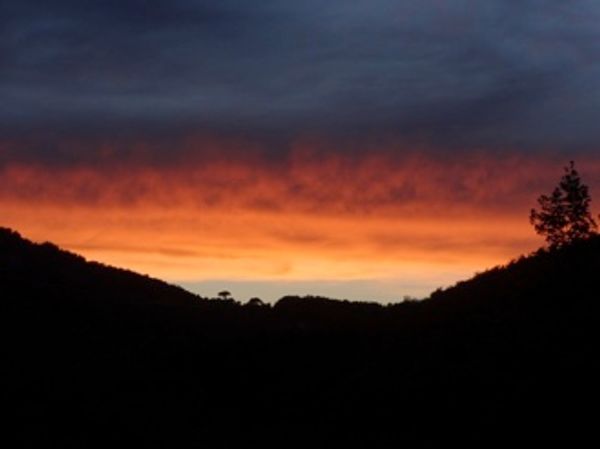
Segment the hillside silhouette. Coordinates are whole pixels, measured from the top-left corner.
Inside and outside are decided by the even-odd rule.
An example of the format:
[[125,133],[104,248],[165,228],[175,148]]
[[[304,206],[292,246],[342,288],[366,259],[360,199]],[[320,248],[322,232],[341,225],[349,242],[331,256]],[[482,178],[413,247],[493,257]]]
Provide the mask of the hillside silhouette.
[[230,299],[206,299],[155,279],[94,263],[49,244],[35,244],[4,228],[0,232],[0,286],[5,319],[6,401],[19,447],[104,447],[124,444],[139,447],[430,447],[441,444],[486,447],[501,445],[578,444],[594,436],[598,378],[596,366],[599,323],[600,236],[550,251],[542,250],[432,294],[429,299],[388,305],[342,301],[316,297],[284,297],[272,306],[255,301],[244,306]]

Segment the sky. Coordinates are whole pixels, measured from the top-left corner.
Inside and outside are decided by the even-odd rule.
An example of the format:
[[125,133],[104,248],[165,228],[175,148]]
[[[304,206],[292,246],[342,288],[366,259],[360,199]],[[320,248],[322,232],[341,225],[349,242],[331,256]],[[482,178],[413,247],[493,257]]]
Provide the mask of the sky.
[[424,297],[433,290],[536,249],[544,243],[527,221],[538,194],[550,192],[572,158],[594,196],[600,193],[600,3],[590,0],[559,1],[551,0],[405,0],[260,1],[22,0],[0,2],[0,225],[14,228],[35,241],[49,240],[92,259],[160,277],[209,297],[226,288],[242,301],[254,295],[272,301],[285,294],[321,294],[334,297],[389,302],[408,296]]

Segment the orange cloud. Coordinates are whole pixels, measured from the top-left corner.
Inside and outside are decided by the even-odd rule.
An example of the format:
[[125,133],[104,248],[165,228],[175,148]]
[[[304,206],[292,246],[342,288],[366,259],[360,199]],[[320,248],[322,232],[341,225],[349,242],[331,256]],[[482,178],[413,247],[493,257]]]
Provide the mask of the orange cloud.
[[[326,151],[298,143],[286,156],[272,161],[262,150],[225,152],[206,151],[170,164],[144,163],[143,158],[134,158],[120,164],[88,164],[46,166],[29,162],[5,163],[0,169],[0,207],[3,225],[14,227],[35,240],[50,240],[91,258],[176,281],[218,279],[245,280],[338,280],[414,278],[430,282],[431,289],[533,249],[541,243],[527,224],[528,212],[538,194],[547,191],[556,184],[563,161],[511,154],[492,156],[476,152],[443,158],[434,152],[405,152],[403,156],[388,149],[359,152]],[[580,163],[584,177],[597,192],[600,169],[598,161],[590,160]]]

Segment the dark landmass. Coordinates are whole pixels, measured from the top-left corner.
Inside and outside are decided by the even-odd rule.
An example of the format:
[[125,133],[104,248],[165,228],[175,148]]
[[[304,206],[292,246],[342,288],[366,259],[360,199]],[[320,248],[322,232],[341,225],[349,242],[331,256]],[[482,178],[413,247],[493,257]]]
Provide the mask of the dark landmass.
[[600,237],[552,251],[540,251],[431,295],[429,299],[386,306],[313,297],[284,297],[273,306],[203,298],[149,277],[87,261],[50,244],[34,244],[5,229],[0,231],[0,285],[6,334],[4,338],[5,405],[11,417],[7,427],[18,439],[9,447],[190,447],[207,448],[276,447],[327,448],[434,447],[443,444],[485,447],[501,445],[538,447],[550,443],[576,446],[597,439],[597,371],[599,320]]

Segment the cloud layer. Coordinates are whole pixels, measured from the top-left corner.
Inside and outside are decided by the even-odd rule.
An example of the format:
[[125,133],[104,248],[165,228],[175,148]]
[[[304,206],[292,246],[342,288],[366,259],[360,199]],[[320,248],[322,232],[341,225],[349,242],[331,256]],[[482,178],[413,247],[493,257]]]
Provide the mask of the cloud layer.
[[[118,163],[103,161],[103,154],[113,154],[111,147],[99,146],[97,163],[49,165],[22,161],[0,165],[0,207],[3,224],[20,230],[33,239],[54,241],[94,259],[140,271],[200,288],[214,286],[214,279],[279,286],[305,287],[351,281],[338,295],[354,298],[361,291],[381,292],[377,299],[400,299],[403,294],[421,295],[449,282],[469,276],[475,271],[501,263],[541,245],[526,219],[537,195],[551,191],[561,174],[562,156],[524,156],[518,153],[491,155],[488,151],[441,157],[438,152],[406,152],[401,158],[396,148],[372,148],[366,153],[345,153],[302,142],[293,145],[285,158],[273,159],[268,150],[229,147],[215,151],[197,149],[190,141],[188,150],[177,151],[190,156],[166,165],[149,163],[145,152],[130,150],[131,157]],[[592,158],[578,160],[584,180],[590,184],[592,196],[600,191],[600,161]],[[269,299],[269,288],[261,295]],[[207,149],[205,140],[196,143]]]
[[599,141],[600,81],[600,30],[600,6],[594,0],[558,1],[452,1],[426,0],[398,2],[389,0],[273,1],[250,2],[239,0],[200,1],[180,0],[60,1],[25,0],[3,3],[0,18],[0,119],[4,134],[40,128],[112,132],[135,129],[171,132],[182,128],[237,133],[288,134],[307,133],[378,135],[385,133],[444,146],[470,146],[587,147]]

